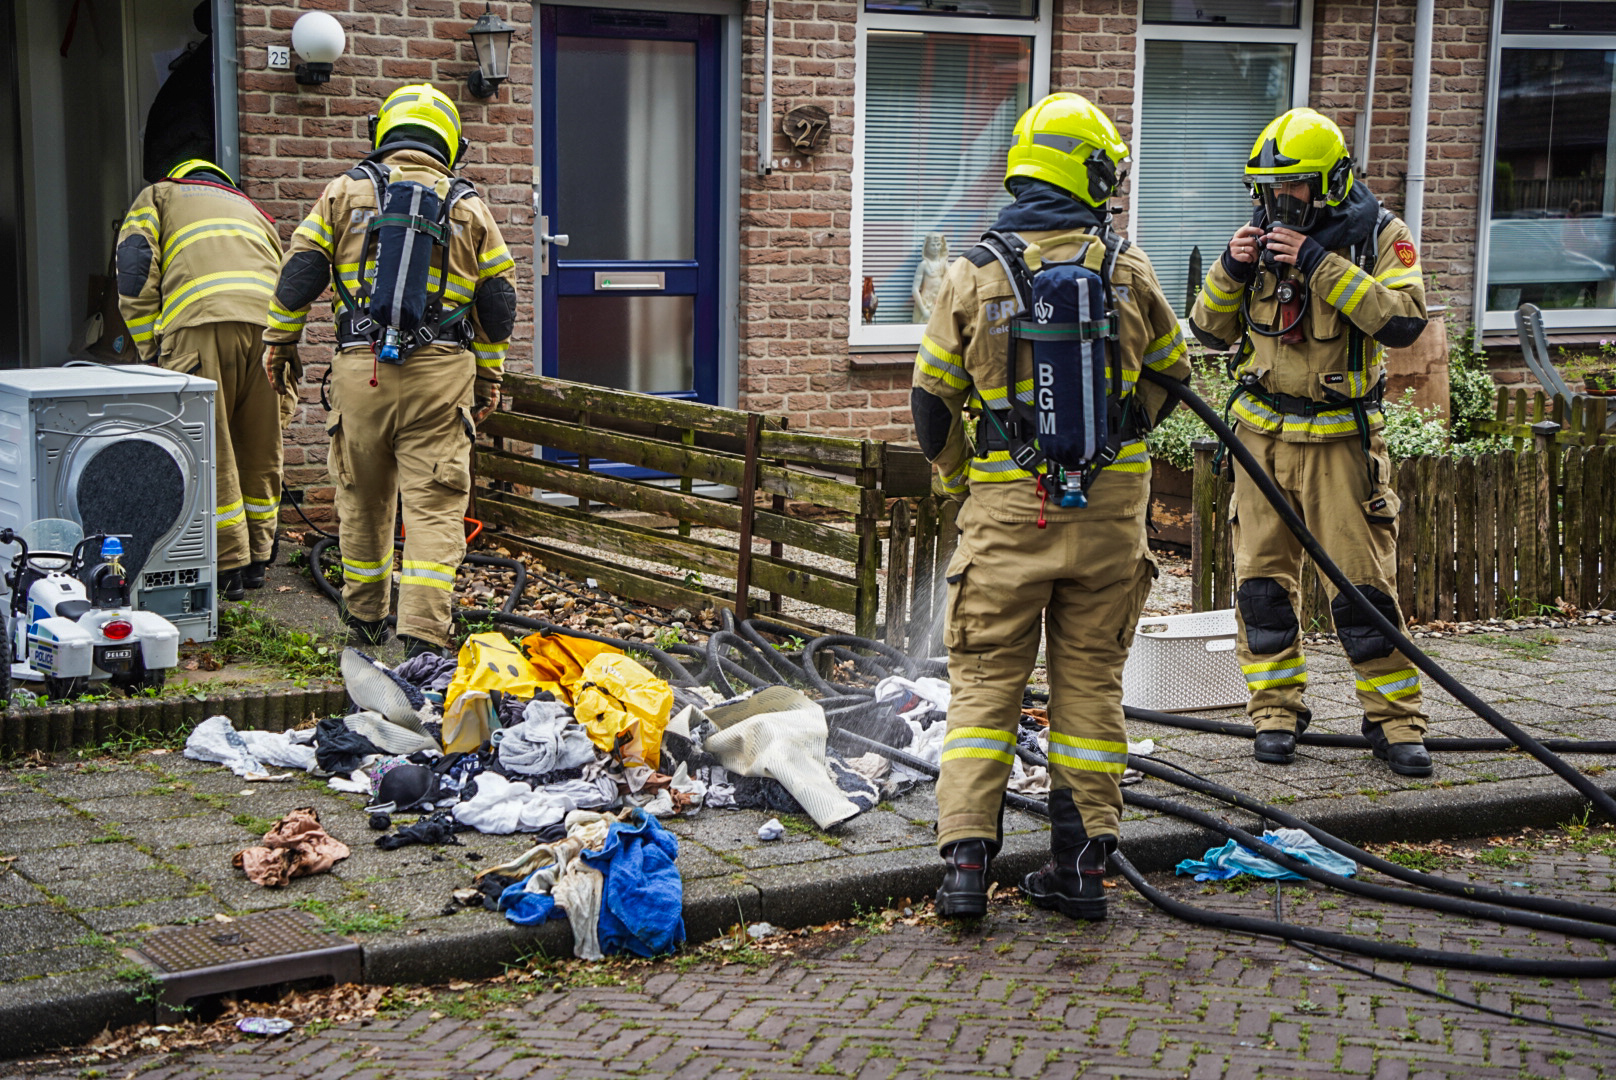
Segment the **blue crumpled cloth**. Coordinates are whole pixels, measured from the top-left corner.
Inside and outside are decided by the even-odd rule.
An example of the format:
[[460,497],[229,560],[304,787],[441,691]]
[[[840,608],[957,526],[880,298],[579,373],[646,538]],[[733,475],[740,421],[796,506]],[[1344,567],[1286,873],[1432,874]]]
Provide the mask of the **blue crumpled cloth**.
[[682,879],[674,863],[679,851],[676,837],[637,807],[628,820],[611,824],[607,842],[600,851],[585,851],[580,857],[586,865],[601,872],[604,878],[598,930],[600,950],[607,955],[626,952],[643,958],[658,955],[685,941],[686,935],[682,914]]
[[556,906],[554,899],[547,893],[525,891],[526,880],[521,880],[509,885],[498,899],[498,906],[508,921],[519,926],[535,925],[549,920],[566,918],[565,909]]
[[[1175,868],[1178,875],[1193,874],[1196,881],[1218,881],[1231,879],[1243,873],[1269,880],[1306,880],[1302,876],[1258,855],[1230,840],[1221,847],[1209,849],[1201,860],[1184,860]],[[1282,829],[1263,832],[1261,839],[1299,860],[1342,876],[1354,876],[1357,868],[1355,862],[1323,847],[1310,835],[1301,829]]]

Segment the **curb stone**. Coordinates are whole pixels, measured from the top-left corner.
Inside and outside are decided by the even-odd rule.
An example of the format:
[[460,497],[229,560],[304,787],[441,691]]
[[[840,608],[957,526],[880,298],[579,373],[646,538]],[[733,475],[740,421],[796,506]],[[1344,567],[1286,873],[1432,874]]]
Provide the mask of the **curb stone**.
[[[828,860],[783,865],[686,883],[684,911],[688,938],[693,944],[713,940],[738,923],[768,921],[783,929],[822,924],[932,893],[941,877],[941,865],[929,845]],[[1372,800],[1356,794],[1295,808],[1311,822],[1356,843],[1415,842],[1513,832],[1526,827],[1554,827],[1581,813],[1587,804],[1556,777],[1540,776],[1467,787],[1397,791]],[[453,919],[430,919],[403,930],[362,938],[364,979],[370,983],[442,983],[451,979],[491,977],[530,956],[570,956],[572,932],[564,919],[530,929],[505,925],[461,929]],[[85,972],[0,986],[0,1045],[12,1057],[85,1041],[104,1029],[155,1018],[152,1005],[139,1002],[134,991],[104,972]],[[1169,872],[1181,860],[1222,842],[1222,837],[1171,818],[1149,817],[1123,821],[1123,844],[1131,859],[1144,872]],[[993,865],[1000,886],[1013,885],[1047,858],[1043,829],[1030,816],[1010,814],[1004,849]],[[1255,832],[1261,827],[1251,814],[1229,809],[1222,816]],[[1616,794],[1616,777],[1602,786]]]
[[309,715],[335,715],[348,710],[347,692],[340,684],[320,683],[306,687],[224,692],[203,697],[193,695],[152,699],[132,698],[113,701],[85,702],[7,709],[0,713],[0,759],[17,758],[34,751],[52,753],[101,744],[116,735],[161,734],[188,731],[209,716],[225,714],[239,730],[285,730]]

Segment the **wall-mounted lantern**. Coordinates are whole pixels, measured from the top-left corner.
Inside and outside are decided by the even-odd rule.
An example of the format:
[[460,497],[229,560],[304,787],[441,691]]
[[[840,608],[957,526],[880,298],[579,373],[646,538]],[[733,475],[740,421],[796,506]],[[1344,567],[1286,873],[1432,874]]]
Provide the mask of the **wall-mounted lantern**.
[[485,10],[469,31],[477,57],[478,67],[468,75],[468,90],[476,98],[488,98],[497,93],[501,84],[509,78],[509,66],[512,35],[518,27],[505,21],[485,3]]
[[341,23],[327,12],[311,11],[299,17],[292,29],[292,47],[305,62],[295,68],[296,83],[304,85],[316,85],[329,82],[334,62],[342,55],[345,47],[345,34]]

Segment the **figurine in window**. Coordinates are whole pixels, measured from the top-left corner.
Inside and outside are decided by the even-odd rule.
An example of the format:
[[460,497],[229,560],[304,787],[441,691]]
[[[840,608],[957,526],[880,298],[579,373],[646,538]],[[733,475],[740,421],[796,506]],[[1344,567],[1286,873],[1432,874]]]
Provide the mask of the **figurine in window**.
[[921,260],[916,270],[912,287],[912,322],[921,324],[928,323],[947,269],[948,259],[948,243],[945,235],[939,231],[926,234]]
[[873,276],[865,275],[863,279],[861,302],[862,319],[865,324],[870,324],[874,322],[876,312],[879,305],[879,298],[876,292]]

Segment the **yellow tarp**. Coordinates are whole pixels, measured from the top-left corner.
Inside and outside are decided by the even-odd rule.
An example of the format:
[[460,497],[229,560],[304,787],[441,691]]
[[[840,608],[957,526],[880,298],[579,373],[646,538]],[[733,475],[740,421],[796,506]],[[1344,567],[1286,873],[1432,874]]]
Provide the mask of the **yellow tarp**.
[[520,643],[535,672],[541,689],[549,691],[559,700],[568,705],[574,705],[574,693],[582,677],[585,666],[598,656],[604,654],[622,655],[616,647],[580,638],[534,633],[523,639]]
[[620,746],[622,760],[629,765],[644,764],[656,769],[659,763],[662,738],[671,713],[673,694],[670,685],[633,660],[619,653],[600,653],[583,667],[573,705],[575,718],[589,731],[592,742],[604,752]]
[[531,698],[540,688],[539,675],[524,654],[505,635],[495,632],[471,635],[459,651],[457,671],[445,693],[445,702],[451,705],[467,690],[494,691],[514,694],[523,699]]

